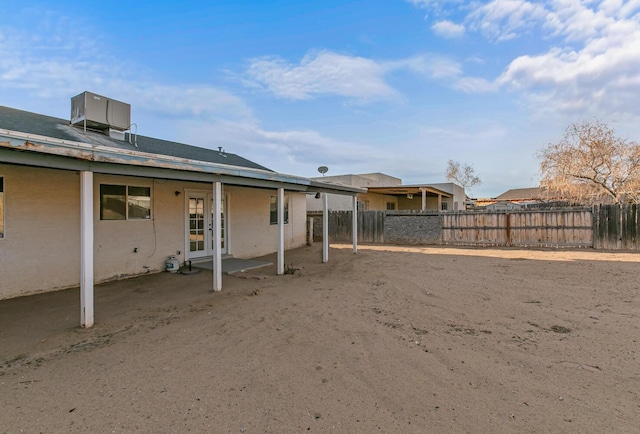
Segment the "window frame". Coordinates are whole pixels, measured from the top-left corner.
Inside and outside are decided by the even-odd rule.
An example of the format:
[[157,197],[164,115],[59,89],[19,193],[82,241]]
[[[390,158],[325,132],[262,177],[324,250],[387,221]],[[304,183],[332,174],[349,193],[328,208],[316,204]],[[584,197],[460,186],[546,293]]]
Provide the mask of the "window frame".
[[[269,204],[270,206],[269,211],[270,221],[270,225],[278,225],[278,217],[277,213],[278,207],[278,195],[270,195]],[[284,198],[284,213],[283,224],[289,224],[289,208],[290,198],[289,194],[285,193]],[[275,205],[275,211],[273,208]]]
[[[130,184],[106,183],[100,183],[99,188],[99,221],[145,221],[153,219],[153,187],[148,185]],[[103,195],[103,187],[120,187],[124,188],[124,200],[123,202],[124,214],[118,213],[124,217],[122,218],[105,218],[105,212],[110,209],[105,209]],[[134,197],[137,198],[148,198],[148,215],[141,217],[132,216],[130,208],[136,205]],[[148,190],[148,196],[132,194],[131,189],[139,189]]]
[[444,201],[442,201],[441,204],[441,211],[448,211],[448,202]]
[[369,209],[369,200],[365,199],[357,199],[357,207],[356,205],[357,211],[368,211]]

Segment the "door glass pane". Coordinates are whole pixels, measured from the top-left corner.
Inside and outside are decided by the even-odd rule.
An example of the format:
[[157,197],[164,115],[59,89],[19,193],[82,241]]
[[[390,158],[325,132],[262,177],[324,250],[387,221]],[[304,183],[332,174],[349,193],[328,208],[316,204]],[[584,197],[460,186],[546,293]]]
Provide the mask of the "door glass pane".
[[204,229],[205,225],[204,216],[205,218],[204,207],[205,202],[203,198],[189,198],[189,228],[190,251],[195,252],[204,251],[204,240],[205,236]]

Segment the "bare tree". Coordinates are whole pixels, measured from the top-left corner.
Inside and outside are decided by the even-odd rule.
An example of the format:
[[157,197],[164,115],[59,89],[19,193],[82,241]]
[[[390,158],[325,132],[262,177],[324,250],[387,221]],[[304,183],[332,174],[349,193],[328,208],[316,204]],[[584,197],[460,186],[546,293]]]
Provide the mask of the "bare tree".
[[614,136],[615,132],[604,123],[597,121],[573,124],[566,128],[564,136],[558,143],[550,143],[536,155],[541,161],[541,185],[579,204],[608,203],[638,203],[640,199],[640,147],[637,143]]
[[475,175],[475,171],[473,167],[467,164],[462,165],[458,162],[451,160],[447,162],[446,179],[451,182],[455,182],[466,190],[482,183],[481,179]]

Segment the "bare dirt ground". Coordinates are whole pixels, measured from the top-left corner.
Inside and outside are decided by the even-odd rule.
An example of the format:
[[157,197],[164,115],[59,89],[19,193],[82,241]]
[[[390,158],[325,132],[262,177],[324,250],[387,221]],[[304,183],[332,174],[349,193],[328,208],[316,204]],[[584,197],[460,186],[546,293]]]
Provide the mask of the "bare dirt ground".
[[584,251],[544,251],[363,246],[355,256],[348,246],[332,245],[329,264],[321,264],[320,245],[286,252],[287,266],[299,269],[292,274],[276,277],[274,267],[251,271],[264,280],[225,276],[223,292],[211,293],[211,271],[188,276],[165,273],[101,285],[96,290],[96,327],[80,329],[78,289],[0,302],[0,432],[133,432],[290,433],[305,432],[384,433],[640,433],[640,254]]

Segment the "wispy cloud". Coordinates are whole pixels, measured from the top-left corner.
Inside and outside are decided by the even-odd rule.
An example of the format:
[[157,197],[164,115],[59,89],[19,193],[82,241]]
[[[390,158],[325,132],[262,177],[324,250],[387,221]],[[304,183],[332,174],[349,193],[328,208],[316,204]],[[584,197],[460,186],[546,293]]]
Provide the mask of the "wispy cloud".
[[546,17],[548,13],[544,6],[538,3],[534,3],[524,0],[493,0],[488,3],[483,4],[476,8],[467,16],[467,20],[471,29],[481,32],[491,39],[498,41],[503,41],[515,38],[523,31],[528,30],[532,28]]
[[279,97],[296,100],[308,99],[320,95],[335,95],[353,99],[364,102],[375,100],[394,98],[398,96],[397,92],[383,80],[387,69],[382,64],[362,57],[343,55],[328,51],[305,55],[298,64],[293,64],[277,57],[264,57],[251,60],[246,75],[250,82],[265,89]]
[[279,172],[290,173],[292,167],[299,173],[308,176],[317,176],[316,168],[321,165],[328,165],[333,173],[368,171],[375,167],[384,167],[393,157],[394,150],[373,152],[371,147],[361,143],[336,139],[309,129],[297,129],[277,131],[266,130],[257,124],[219,120],[203,124],[190,120],[183,120],[178,125],[184,136],[192,143],[207,147],[213,148],[221,144],[232,152],[250,156],[255,161],[269,162],[268,167]]
[[281,98],[296,100],[304,100],[324,96],[340,96],[361,103],[368,103],[376,101],[398,99],[401,94],[386,81],[388,76],[399,71],[406,71],[421,75],[429,79],[441,79],[461,75],[461,68],[458,63],[442,55],[420,55],[407,58],[378,61],[361,57],[344,55],[325,50],[320,52],[306,55],[297,65],[276,57],[265,57],[251,60],[245,75],[245,83],[262,88]]
[[[153,79],[143,67],[112,56],[108,45],[101,41],[100,32],[76,22],[72,26],[68,17],[43,11],[42,22],[47,34],[14,27],[0,26],[0,90],[4,95],[15,94],[18,88],[22,99],[27,96],[56,99],[67,98],[85,90],[101,93],[112,98],[134,103],[134,112],[147,111],[162,116],[185,117],[191,116],[202,118],[221,116],[228,118],[251,119],[251,111],[241,98],[226,90],[203,84],[162,83]],[[136,71],[135,75],[128,71]]]
[[456,24],[447,20],[439,21],[433,24],[431,28],[435,34],[441,37],[446,38],[453,39],[462,37],[465,33],[465,26],[462,24]]
[[616,17],[630,15],[630,8],[622,12],[603,2],[601,9],[591,9],[581,4],[559,5],[546,23],[573,45],[551,47],[546,53],[534,55],[522,55],[512,61],[497,81],[501,85],[525,91],[532,101],[542,101],[546,104],[553,103],[561,110],[571,112],[633,113],[640,117],[640,109],[630,96],[640,93],[640,24],[637,12],[633,19]]
[[[525,0],[492,0],[487,3],[469,3],[464,8],[454,6],[456,11],[465,13],[465,31],[479,33],[495,44],[523,37],[538,41],[535,45],[527,44],[522,47],[536,47],[537,52],[521,53],[510,60],[501,74],[493,79],[473,77],[459,77],[454,84],[456,89],[466,92],[486,92],[502,88],[519,91],[530,104],[538,110],[574,113],[610,114],[615,113],[640,117],[640,109],[631,97],[640,91],[640,1],[636,0],[625,2],[617,0],[592,1],[552,0],[537,2]],[[410,2],[422,9],[433,8],[443,4],[434,0],[414,0]]]

